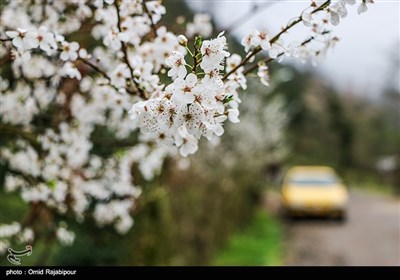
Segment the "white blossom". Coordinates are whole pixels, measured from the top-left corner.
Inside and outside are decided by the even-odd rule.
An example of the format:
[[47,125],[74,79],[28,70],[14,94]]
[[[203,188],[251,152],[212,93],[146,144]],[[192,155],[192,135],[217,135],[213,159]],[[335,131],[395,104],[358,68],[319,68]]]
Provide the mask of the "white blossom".
[[247,52],[251,49],[253,45],[252,43],[254,35],[254,32],[250,32],[252,33],[248,33],[245,37],[242,38],[241,43],[245,48],[245,52]]
[[166,12],[166,10],[164,6],[163,5],[162,6],[160,1],[146,1],[145,4],[148,10],[151,15],[151,19],[153,23],[157,23]]
[[281,39],[277,41],[273,43],[272,43],[271,47],[268,52],[270,58],[274,59],[278,58],[279,55],[285,52],[285,50],[284,43],[282,39]]
[[189,134],[188,133],[184,127],[179,128],[179,132],[176,136],[176,141],[178,146],[180,146],[179,150],[180,154],[184,157],[188,157],[187,156],[195,153],[198,149],[198,140],[193,136]]
[[213,28],[211,22],[211,17],[209,14],[205,14],[199,13],[201,14],[195,14],[193,20],[193,22],[187,24],[187,34],[190,38],[196,35],[200,35],[204,37],[209,37],[212,33]]
[[186,67],[186,63],[183,54],[177,51],[173,51],[171,55],[166,60],[166,65],[171,68],[168,72],[168,76],[172,77],[179,76],[177,77],[182,77],[186,76],[187,72]]
[[209,72],[215,69],[222,70],[223,68],[222,64],[224,59],[230,55],[225,49],[227,48],[226,42],[226,38],[223,34],[223,32],[221,32],[216,39],[208,40],[203,41],[201,48],[201,54],[203,55],[203,59],[200,66],[205,72]]
[[72,244],[75,238],[75,233],[66,229],[65,227],[59,227],[56,232],[56,236],[59,241],[62,245],[68,246]]
[[201,106],[197,103],[196,102],[190,105],[183,104],[177,113],[177,115],[175,119],[175,125],[178,127],[185,125],[186,128],[188,133],[192,135],[197,135],[199,131],[200,127],[200,126],[205,119],[204,111]]
[[8,37],[12,38],[12,42],[15,47],[21,52],[23,52],[30,49],[35,48],[38,46],[37,34],[35,32],[29,31],[25,29],[18,28],[17,31],[7,31],[6,34]]
[[347,10],[345,6],[341,2],[337,2],[330,6],[329,7],[329,17],[331,24],[336,26],[337,25],[340,23],[340,19],[346,17],[347,15]]
[[356,0],[339,0],[339,2],[341,2],[344,6],[345,4],[354,5],[356,2]]
[[54,35],[53,33],[49,32],[46,26],[41,26],[38,30],[36,38],[37,42],[38,43],[33,45],[37,45],[38,45],[40,49],[44,51],[48,54],[50,55],[56,51],[57,50],[57,46]]
[[194,100],[194,89],[197,83],[197,78],[195,74],[191,73],[185,78],[186,79],[180,78],[176,79],[173,84],[174,89],[174,93],[173,98],[185,103],[192,103]]
[[227,112],[229,120],[233,123],[237,123],[240,122],[239,117],[238,119],[239,113],[238,109],[234,108],[231,109],[228,109]]
[[262,50],[269,50],[271,47],[269,36],[267,31],[265,30],[260,31],[256,30],[252,33],[251,39],[250,41],[252,46],[256,47],[260,46]]
[[81,80],[82,77],[81,74],[74,64],[70,62],[66,62],[63,67],[61,71],[61,75],[66,76],[67,76],[70,78],[76,78],[77,80]]
[[10,237],[15,235],[21,231],[21,226],[18,222],[14,222],[10,224],[1,224],[0,227],[0,239],[7,237]]
[[111,83],[118,88],[123,87],[126,85],[126,79],[128,79],[131,75],[130,71],[127,65],[125,64],[119,64],[115,69],[110,76],[111,78]]
[[63,41],[65,42],[62,42],[62,51],[60,55],[60,58],[65,61],[69,60],[73,61],[77,59],[78,58],[78,54],[79,44],[76,42],[70,42],[72,43],[67,42]]
[[266,86],[269,86],[270,77],[268,69],[268,67],[264,65],[260,65],[258,68],[257,76],[259,77],[262,84]]
[[117,28],[115,27],[108,32],[103,41],[104,45],[108,46],[115,50],[117,50],[121,49],[122,45],[123,42],[127,42],[129,40],[129,36],[125,33],[123,32],[119,32]]
[[359,6],[358,9],[358,14],[361,14],[367,11],[368,9],[368,8],[367,4],[371,4],[375,2],[372,0],[362,0],[362,1]]

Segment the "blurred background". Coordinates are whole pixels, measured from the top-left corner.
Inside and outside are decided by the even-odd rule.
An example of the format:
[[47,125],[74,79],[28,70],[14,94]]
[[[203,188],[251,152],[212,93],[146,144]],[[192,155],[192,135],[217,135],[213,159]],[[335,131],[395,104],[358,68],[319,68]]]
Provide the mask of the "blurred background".
[[[69,247],[50,246],[44,241],[36,245],[46,256],[26,258],[26,264],[73,265],[297,265],[400,265],[400,89],[399,74],[400,61],[399,14],[400,4],[394,1],[376,1],[365,14],[357,17],[356,8],[351,7],[348,15],[334,32],[341,39],[332,52],[315,67],[310,64],[299,64],[284,60],[284,65],[271,64],[271,87],[264,87],[254,78],[249,78],[249,89],[244,93],[239,124],[228,126],[220,143],[211,144],[203,142],[197,155],[177,161],[167,160],[161,175],[149,182],[143,184],[146,199],[135,216],[135,225],[129,233],[122,237],[107,228],[99,230],[94,224],[70,224],[77,235],[75,243]],[[182,20],[192,21],[194,13],[206,13],[212,16],[216,34],[221,30],[229,30],[234,36],[229,38],[231,49],[242,54],[242,48],[238,42],[247,30],[268,28],[273,34],[294,15],[299,14],[308,1],[200,1],[164,1],[168,12],[162,22],[174,30],[180,30]],[[294,165],[325,165],[333,167],[350,190],[348,221],[341,223],[325,219],[288,220],[280,216],[280,188],[285,170]],[[0,220],[6,222],[22,216],[26,209],[17,199],[1,196]],[[305,38],[300,27],[291,33],[292,38]]]

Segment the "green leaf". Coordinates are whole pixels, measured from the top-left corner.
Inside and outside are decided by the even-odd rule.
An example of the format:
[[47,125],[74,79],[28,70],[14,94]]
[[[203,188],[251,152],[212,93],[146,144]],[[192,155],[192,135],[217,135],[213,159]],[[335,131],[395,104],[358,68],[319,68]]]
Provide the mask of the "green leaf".
[[233,100],[233,95],[228,95],[230,96],[225,96],[224,100],[223,101],[224,104],[228,103]]
[[51,189],[55,189],[56,185],[56,181],[54,180],[50,180],[52,181],[47,181],[46,183],[49,188]]
[[126,151],[126,149],[122,148],[123,149],[118,149],[115,154],[118,159],[120,159],[125,155]]
[[197,35],[195,38],[194,45],[195,49],[200,50],[201,46],[203,42],[203,37],[201,35]]

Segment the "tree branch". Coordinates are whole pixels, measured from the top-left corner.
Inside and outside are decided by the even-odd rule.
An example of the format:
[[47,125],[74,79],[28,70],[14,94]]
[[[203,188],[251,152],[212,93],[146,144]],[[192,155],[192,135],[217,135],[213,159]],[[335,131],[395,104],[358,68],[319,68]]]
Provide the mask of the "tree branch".
[[[130,70],[131,76],[131,80],[136,87],[139,93],[139,96],[144,99],[147,99],[147,97],[144,91],[143,90],[136,81],[133,76],[133,69],[130,63],[128,57],[128,53],[126,43],[121,41],[122,46],[121,49],[124,55],[123,57],[125,62]],[[122,32],[121,19],[119,5],[118,1],[115,1],[114,4],[115,7],[117,12],[117,16],[118,22],[117,20],[117,25],[119,32]]]
[[148,9],[145,1],[144,0],[142,4],[143,8],[143,9],[149,18],[150,22],[151,29],[154,37],[157,37],[157,29],[152,19],[152,17]]
[[[225,74],[222,80],[226,80],[229,76],[235,72],[241,67],[245,65],[251,58],[258,54],[262,50],[260,46],[257,46],[253,51],[249,52],[248,53],[245,58],[241,61],[241,63],[232,69],[232,70]],[[270,43],[271,44],[277,41],[280,37],[283,34],[296,25],[300,22],[302,21],[302,15],[299,16],[299,17],[290,23],[269,41]],[[331,2],[331,0],[327,0],[322,4],[311,12],[311,14],[313,14],[326,8]]]
[[264,9],[268,8],[277,3],[278,2],[265,2],[267,3],[259,4],[254,4],[251,9],[247,12],[243,14],[237,19],[229,24],[227,27],[220,29],[225,30],[226,33],[230,33],[244,23],[254,17],[254,15],[264,10]]
[[78,60],[87,65],[91,67],[91,68],[99,73],[104,76],[107,80],[111,81],[111,79],[107,73],[98,66],[93,63],[90,61],[86,59],[79,57],[78,56]]
[[[259,61],[250,67],[244,70],[242,74],[246,75],[254,70],[258,67],[258,63],[262,61],[264,61],[265,64],[267,64],[272,61],[275,60],[285,54],[285,51],[282,52],[277,55],[277,58],[274,59],[270,57],[267,57]],[[307,39],[300,44],[300,46],[303,46],[308,44],[314,40],[315,38],[316,37],[312,36],[311,37]],[[325,31],[321,34],[326,34],[330,33],[330,31]]]
[[0,123],[0,133],[1,135],[6,134],[13,136],[18,136],[29,142],[36,150],[41,151],[41,146],[37,139],[37,137],[32,133],[25,131],[21,128],[20,128],[13,126]]

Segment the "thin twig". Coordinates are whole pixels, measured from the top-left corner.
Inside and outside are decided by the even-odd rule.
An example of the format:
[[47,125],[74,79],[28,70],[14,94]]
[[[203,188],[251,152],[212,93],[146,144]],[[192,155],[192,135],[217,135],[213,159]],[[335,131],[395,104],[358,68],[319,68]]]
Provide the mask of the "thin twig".
[[[133,82],[137,89],[139,93],[139,96],[144,99],[147,99],[147,97],[144,91],[143,90],[136,81],[133,76],[133,73],[134,71],[129,61],[128,56],[127,47],[125,43],[121,41],[122,47],[121,45],[121,49],[124,55],[123,57],[125,62],[130,70],[131,76],[131,81]],[[117,12],[117,18],[118,20],[117,25],[119,32],[122,32],[121,19],[119,6],[118,1],[115,1],[114,4],[115,7]]]
[[28,174],[26,174],[20,171],[8,167],[6,171],[14,175],[22,177],[23,179],[33,186],[38,184],[39,183],[46,183],[46,180],[41,176],[35,176]]
[[267,2],[260,5],[256,4],[252,6],[250,10],[243,14],[237,19],[229,24],[227,27],[223,28],[220,29],[225,30],[226,33],[230,33],[237,28],[247,21],[254,18],[254,15],[262,11],[267,8],[268,8],[277,3],[278,2]]
[[98,72],[102,75],[108,80],[111,81],[111,79],[107,73],[98,66],[93,63],[90,61],[86,59],[79,57],[78,56],[78,60],[89,66],[94,70]]
[[[259,61],[250,67],[244,70],[243,73],[245,75],[246,75],[254,70],[258,67],[258,63],[262,61],[266,64],[267,64],[272,61],[275,60],[285,54],[285,51],[279,53],[275,59],[270,57],[266,57],[266,58]],[[316,38],[313,36],[311,37],[303,42],[302,42],[301,46],[307,45],[309,43]]]
[[37,139],[37,138],[34,134],[17,127],[4,124],[0,124],[0,134],[7,134],[13,136],[17,135],[18,136],[19,136],[30,143],[36,150],[40,152],[42,149],[40,144]]
[[[232,70],[225,74],[222,80],[226,80],[229,76],[235,72],[241,67],[245,65],[253,57],[259,53],[263,49],[259,46],[252,51],[248,53],[244,59],[235,67]],[[296,25],[300,22],[302,21],[302,15],[299,16],[299,17],[290,23],[269,41],[270,43],[271,44],[277,41],[280,37],[283,34]],[[311,12],[311,14],[313,14],[324,9],[325,8],[331,3],[331,0],[328,0],[322,4]]]
[[[109,75],[97,65],[86,59],[79,57],[78,56],[78,60],[87,65],[91,67],[91,68],[99,73],[110,82],[109,86],[113,87],[117,92],[119,89],[111,84],[111,79]],[[125,88],[126,92],[130,94],[130,95],[134,95],[137,93],[127,88]]]
[[145,1],[143,1],[142,5],[145,12],[149,18],[150,22],[151,29],[154,37],[157,37],[157,29],[152,19],[152,17],[148,9]]
[[[258,67],[258,63],[262,61],[266,64],[267,64],[272,61],[275,60],[285,54],[285,51],[279,53],[275,59],[270,57],[267,57],[259,61],[250,67],[244,70],[242,74],[246,75],[254,70]],[[300,44],[300,46],[304,46],[308,44],[314,40],[315,38],[316,37],[312,36],[311,37],[307,39]],[[330,33],[330,32],[331,31],[327,30],[321,33],[323,34],[320,35],[324,35]]]

